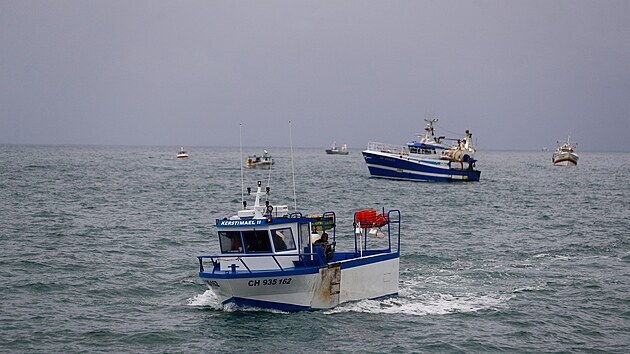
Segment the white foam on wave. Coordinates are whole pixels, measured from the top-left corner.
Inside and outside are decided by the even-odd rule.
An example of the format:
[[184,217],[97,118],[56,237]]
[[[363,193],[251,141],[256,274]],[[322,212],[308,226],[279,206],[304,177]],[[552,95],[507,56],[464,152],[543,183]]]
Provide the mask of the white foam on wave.
[[274,309],[256,307],[248,306],[246,307],[242,306],[238,306],[232,303],[228,304],[223,305],[223,310],[227,312],[234,312],[238,311],[245,312],[265,312],[277,314],[290,314],[290,312]]
[[226,304],[222,304],[216,294],[210,290],[207,290],[202,294],[195,295],[193,298],[188,299],[188,305],[196,307],[207,307],[212,309],[217,310],[228,312],[234,312],[238,311],[249,312],[264,312],[277,313],[281,314],[288,313],[280,310],[259,308],[257,307],[241,307],[231,303]]
[[556,255],[552,258],[559,260],[564,261],[572,260],[572,257],[564,255]]
[[541,253],[533,256],[531,257],[534,258],[550,258],[560,260],[571,260],[572,258],[571,256],[560,254]]
[[456,294],[434,293],[417,293],[401,291],[399,297],[393,297],[377,300],[363,300],[356,302],[345,304],[325,312],[331,314],[336,313],[355,312],[379,314],[401,314],[417,316],[434,315],[441,315],[457,313],[468,313],[477,311],[498,309],[506,307],[506,303],[515,296],[506,294],[480,294],[472,293]]
[[220,304],[219,299],[211,290],[207,290],[202,294],[195,295],[193,298],[188,299],[188,305],[196,307],[209,307],[217,309],[221,309],[223,304]]
[[534,291],[539,291],[544,290],[547,288],[543,285],[538,285],[534,286],[524,286],[519,288],[515,288],[513,291],[513,293],[527,292]]

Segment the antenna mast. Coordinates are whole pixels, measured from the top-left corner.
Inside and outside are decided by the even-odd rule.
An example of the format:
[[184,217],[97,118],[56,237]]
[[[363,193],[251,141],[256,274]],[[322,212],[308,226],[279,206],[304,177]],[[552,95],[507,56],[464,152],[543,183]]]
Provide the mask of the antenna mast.
[[269,170],[266,192],[267,190],[266,196],[266,200],[270,200],[269,199],[270,181],[272,168],[272,164],[269,164]]
[[293,151],[292,136],[291,121],[289,121],[289,132],[290,144],[291,160],[292,174],[293,182],[294,202],[294,211],[297,211],[297,205],[296,190],[295,177],[294,166]]
[[243,162],[242,141],[242,123],[239,123],[239,138],[240,154],[240,158],[239,162],[241,173],[241,193],[242,199],[241,203],[245,202],[244,201],[244,181],[243,166]]

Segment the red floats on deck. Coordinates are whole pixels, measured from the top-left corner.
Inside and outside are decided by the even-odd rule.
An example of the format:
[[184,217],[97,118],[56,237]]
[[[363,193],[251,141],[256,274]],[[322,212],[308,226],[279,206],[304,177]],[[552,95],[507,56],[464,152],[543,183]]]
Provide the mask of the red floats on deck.
[[376,210],[370,209],[365,210],[361,210],[356,212],[355,216],[355,220],[358,225],[356,226],[363,228],[368,228],[381,227],[387,224],[389,220],[388,219],[387,214],[377,214]]

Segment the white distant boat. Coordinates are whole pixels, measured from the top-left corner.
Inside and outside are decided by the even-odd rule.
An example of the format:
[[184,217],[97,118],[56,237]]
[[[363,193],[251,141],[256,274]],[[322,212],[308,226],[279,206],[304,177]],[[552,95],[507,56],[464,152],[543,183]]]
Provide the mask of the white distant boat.
[[552,157],[552,161],[555,166],[576,166],[579,158],[578,154],[575,151],[570,141],[570,135],[566,142],[557,148]]
[[270,188],[263,189],[259,180],[253,208],[243,202],[244,209],[232,216],[216,220],[220,255],[199,256],[199,276],[217,296],[222,304],[234,304],[238,306],[268,308],[291,311],[326,309],[345,302],[366,299],[372,299],[398,294],[400,247],[400,212],[396,210],[379,213],[375,210],[361,210],[354,213],[354,225],[345,240],[349,241],[349,251],[336,250],[336,214],[330,211],[321,214],[307,215],[297,212],[290,213],[286,205],[272,206],[267,199],[263,205],[262,200],[268,198]]
[[331,154],[346,155],[348,154],[348,149],[346,144],[341,145],[341,147],[337,147],[335,142],[333,142],[332,146],[328,149],[325,150],[327,154]]
[[188,158],[189,156],[187,150],[185,150],[182,146],[176,156],[178,157],[176,158]]
[[256,155],[248,156],[246,163],[248,168],[265,167],[269,167],[274,164],[274,161],[272,157],[268,152],[267,150],[263,150],[263,155],[259,156],[260,155]]

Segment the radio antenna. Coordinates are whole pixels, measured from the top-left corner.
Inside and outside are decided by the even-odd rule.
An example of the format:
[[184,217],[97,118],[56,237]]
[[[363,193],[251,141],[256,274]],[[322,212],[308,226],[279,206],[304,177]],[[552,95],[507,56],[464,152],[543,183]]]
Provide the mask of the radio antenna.
[[243,160],[242,139],[242,123],[239,123],[239,138],[240,154],[240,158],[239,162],[241,174],[241,191],[242,199],[241,204],[243,204],[244,200],[244,181],[243,164]]
[[269,200],[269,197],[270,181],[272,169],[272,164],[269,164],[269,171],[266,191],[267,190],[266,196],[266,200]]
[[293,181],[294,207],[294,211],[298,212],[297,211],[297,207],[296,188],[295,180],[294,161],[293,154],[292,133],[292,128],[291,121],[289,121],[289,131],[290,145],[291,159],[292,175]]

